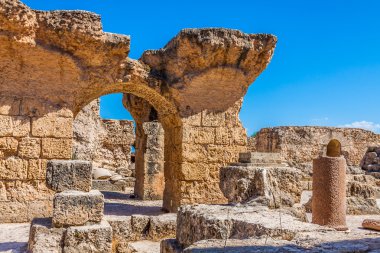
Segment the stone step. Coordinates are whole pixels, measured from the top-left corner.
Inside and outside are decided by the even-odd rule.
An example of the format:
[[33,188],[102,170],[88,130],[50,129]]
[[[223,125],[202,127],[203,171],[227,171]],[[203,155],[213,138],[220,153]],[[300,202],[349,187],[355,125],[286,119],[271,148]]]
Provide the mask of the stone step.
[[97,190],[93,190],[89,192],[75,191],[66,191],[58,193],[54,196],[53,207],[53,216],[52,220],[55,227],[70,226],[79,226],[83,225],[88,222],[99,222],[102,220],[104,212],[104,199],[103,194]]
[[113,237],[116,248],[118,248],[120,252],[124,252],[127,249],[130,242],[137,241],[145,240],[154,241],[158,242],[159,241],[166,238],[171,238],[175,237],[176,231],[176,214],[172,213],[167,213],[169,214],[165,214],[154,216],[141,215],[123,216],[107,216],[105,217],[112,227],[113,231]]
[[34,219],[31,226],[28,245],[28,252],[33,253],[58,252],[104,253],[112,253],[112,229],[110,225],[106,220],[102,220],[100,223],[90,224],[83,226],[73,226],[66,228],[58,228],[52,227],[52,220],[49,218],[45,218],[41,219]]
[[92,172],[92,166],[91,162],[86,161],[74,160],[52,160],[47,163],[46,179],[46,183],[49,188],[57,192],[61,192],[67,190],[72,190],[83,191],[87,192],[91,190]]
[[177,241],[186,248],[198,241],[209,239],[222,239],[227,240],[231,238],[238,239],[244,239],[252,237],[265,236],[281,240],[292,240],[298,233],[305,232],[323,232],[332,231],[332,229],[313,224],[302,222],[293,216],[278,210],[270,209],[262,207],[244,206],[199,205],[191,206],[186,205],[181,207],[178,213],[178,221]]

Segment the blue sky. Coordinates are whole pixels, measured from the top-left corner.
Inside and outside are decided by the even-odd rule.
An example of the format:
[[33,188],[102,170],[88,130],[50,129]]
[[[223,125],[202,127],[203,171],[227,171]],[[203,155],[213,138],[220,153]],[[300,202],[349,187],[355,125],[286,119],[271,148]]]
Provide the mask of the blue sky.
[[[368,128],[380,133],[380,108],[379,104],[380,90],[380,1],[374,0],[319,0],[259,1],[255,0],[215,1],[138,1],[116,0],[26,0],[23,2],[35,9],[53,10],[58,9],[83,9],[101,14],[104,31],[131,35],[131,58],[139,58],[144,50],[161,48],[183,28],[222,27],[237,29],[247,33],[272,33],[278,37],[278,44],[272,61],[268,67],[249,89],[244,101],[240,117],[249,134],[263,127],[294,125],[347,126]],[[131,118],[128,112],[121,105],[121,95],[112,95],[101,98],[101,117],[120,119]]]

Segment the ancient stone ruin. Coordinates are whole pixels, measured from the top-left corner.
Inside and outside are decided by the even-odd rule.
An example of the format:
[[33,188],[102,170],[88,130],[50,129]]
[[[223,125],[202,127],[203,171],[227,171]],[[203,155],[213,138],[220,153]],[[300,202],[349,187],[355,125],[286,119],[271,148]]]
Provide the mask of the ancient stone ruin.
[[[255,137],[248,138],[239,118],[243,98],[248,88],[268,65],[274,53],[277,37],[269,34],[247,34],[237,30],[219,28],[183,29],[161,49],[145,51],[138,60],[128,58],[130,42],[129,36],[103,32],[100,16],[86,11],[34,11],[18,0],[0,0],[0,236],[2,223],[28,223],[28,252],[148,252],[172,253],[177,252],[376,252],[380,249],[379,214],[380,180],[379,176],[380,136],[366,130],[314,127],[281,127],[261,130]],[[102,119],[99,113],[99,97],[112,93],[123,93],[122,104],[130,113],[135,121]],[[324,200],[329,200],[329,206],[322,205]]]

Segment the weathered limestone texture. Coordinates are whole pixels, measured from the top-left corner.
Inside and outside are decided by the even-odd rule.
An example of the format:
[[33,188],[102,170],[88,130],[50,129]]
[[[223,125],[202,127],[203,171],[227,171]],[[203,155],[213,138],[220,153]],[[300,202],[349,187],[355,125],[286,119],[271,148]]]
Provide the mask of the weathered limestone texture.
[[162,199],[165,184],[164,171],[164,131],[160,123],[156,122],[146,122],[142,124],[143,132],[143,136],[139,136],[136,147],[136,165],[135,169],[136,173],[135,194],[137,197],[145,200],[155,200]]
[[312,160],[325,152],[325,148],[328,142],[332,139],[337,139],[342,145],[342,153],[346,160],[348,166],[359,166],[368,146],[380,145],[380,135],[363,129],[323,127],[305,127],[292,126],[288,127],[263,128],[254,137],[250,137],[248,141],[250,150],[260,152],[279,152],[284,160],[288,162],[292,166],[304,169],[307,172],[311,172],[311,166]]
[[[131,146],[134,145],[135,139],[134,128],[133,121],[127,120],[106,120],[100,118],[100,108],[99,99],[96,99],[82,109],[75,118],[73,125],[74,134],[73,157],[75,159],[92,161],[94,167],[105,168],[115,172],[122,170],[128,170],[131,160]],[[128,177],[133,173],[130,170]]]
[[86,161],[74,160],[53,160],[47,162],[46,182],[47,186],[51,189],[57,192],[61,192],[67,190],[75,190],[87,192],[91,191],[92,181],[92,166],[91,162]]
[[55,227],[70,226],[78,226],[86,224],[88,222],[99,222],[103,219],[104,203],[104,199],[103,194],[96,190],[93,190],[89,192],[71,191],[66,191],[56,194],[54,198],[53,212],[53,216],[52,221]]
[[[163,49],[144,52],[140,60],[129,59],[130,37],[102,32],[100,16],[89,12],[79,11],[36,11],[29,8],[18,0],[0,0],[0,68],[2,72],[0,79],[0,137],[14,137],[18,142],[23,138],[41,138],[41,152],[38,159],[71,159],[72,153],[73,119],[85,105],[105,94],[116,93],[126,93],[132,103],[140,98],[154,108],[151,115],[161,123],[165,133],[165,174],[165,186],[162,207],[174,213],[180,205],[185,203],[226,202],[219,188],[219,168],[231,162],[236,162],[238,153],[245,150],[247,141],[238,116],[243,97],[248,88],[266,67],[272,58],[277,40],[275,36],[267,34],[246,34],[236,30],[213,28],[181,30]],[[10,145],[5,152],[1,151],[1,162],[13,157],[29,164],[28,157],[36,157],[38,152],[22,152],[23,159]],[[12,180],[25,181],[25,166],[19,163],[6,170],[13,172]],[[28,140],[31,145],[24,144],[25,149],[33,149],[39,146]],[[140,120],[141,124],[148,120]]]
[[371,175],[377,178],[378,179],[380,179],[380,146],[375,147],[373,145],[372,147],[368,147],[367,151],[364,156],[361,163],[361,168],[366,171],[366,174]]
[[281,165],[281,160],[278,159],[276,154],[268,153],[241,153],[239,161],[243,163],[232,164],[226,167],[222,167],[220,171],[220,188],[230,203],[240,203],[255,204],[259,203],[274,208],[278,208],[282,206],[292,206],[296,203],[300,202],[302,187],[301,182],[302,174],[299,170]]
[[313,160],[313,187],[312,210],[312,222],[316,224],[327,226],[340,230],[347,230],[346,223],[346,161],[344,157],[338,157],[322,156]]
[[298,233],[311,231],[316,232],[325,232],[330,230],[328,228],[313,224],[301,222],[296,218],[288,214],[282,213],[277,210],[273,210],[263,207],[239,206],[234,207],[230,206],[206,205],[188,206],[181,206],[178,213],[176,239],[185,248],[198,241],[209,239],[222,239],[227,240],[231,238],[238,239],[244,239],[252,237],[256,237],[265,236],[277,239],[288,240],[293,240]]
[[32,222],[30,231],[29,236],[28,251],[32,253],[45,253],[49,252],[53,253],[58,252],[62,252],[62,248],[64,237],[66,230],[65,228],[52,228],[52,223],[50,218],[45,218],[43,219],[34,219]]
[[67,229],[63,244],[63,252],[68,253],[86,252],[91,253],[112,253],[112,229],[110,225],[107,221],[103,220],[100,224],[93,224],[82,226],[72,226]]

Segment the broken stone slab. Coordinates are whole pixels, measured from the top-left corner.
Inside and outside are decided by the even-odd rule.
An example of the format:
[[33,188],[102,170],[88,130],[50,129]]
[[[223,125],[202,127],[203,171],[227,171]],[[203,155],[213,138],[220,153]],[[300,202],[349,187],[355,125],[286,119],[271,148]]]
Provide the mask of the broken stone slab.
[[376,219],[365,219],[362,223],[362,227],[365,228],[373,230],[380,231],[380,219],[374,220]]
[[283,240],[292,240],[298,233],[311,231],[316,232],[331,231],[332,229],[313,224],[302,222],[293,216],[283,212],[265,207],[241,206],[202,205],[192,206],[186,205],[180,208],[178,213],[176,238],[181,245],[187,247],[198,241],[208,239],[243,239],[251,237],[255,237],[266,236]]
[[125,252],[130,253],[156,253],[160,252],[160,243],[158,242],[150,241],[146,240],[142,240],[142,241],[131,242],[128,244]]
[[228,199],[229,203],[236,203],[259,202],[264,205],[275,208],[278,208],[282,206],[292,206],[300,201],[300,199],[303,187],[302,182],[302,173],[297,169],[289,167],[283,167],[279,166],[271,168],[252,166],[228,166],[220,168],[220,188],[226,198]]
[[107,221],[103,220],[99,223],[82,226],[72,226],[67,229],[65,238],[63,244],[63,252],[68,253],[79,253],[77,252],[86,253],[112,253],[112,229],[110,225]]
[[92,166],[91,162],[86,161],[74,160],[52,160],[47,162],[46,182],[47,186],[51,189],[57,192],[61,192],[67,190],[75,190],[88,192],[91,190],[92,180],[91,176],[92,170]]
[[99,222],[103,219],[104,205],[104,196],[99,190],[93,190],[89,192],[73,191],[66,191],[56,194],[54,198],[53,218],[52,220],[55,227],[70,226],[78,226],[83,225],[88,222]]
[[28,252],[33,253],[46,253],[50,252],[53,253],[58,252],[62,252],[62,248],[64,236],[66,229],[64,228],[52,228],[52,222],[51,218],[37,218],[32,221],[30,230],[29,235],[28,248]]
[[248,152],[244,153],[239,153],[239,162],[242,163],[250,163],[257,164],[255,163],[262,164],[279,164],[283,163],[283,160],[280,153],[273,153],[255,152]]

